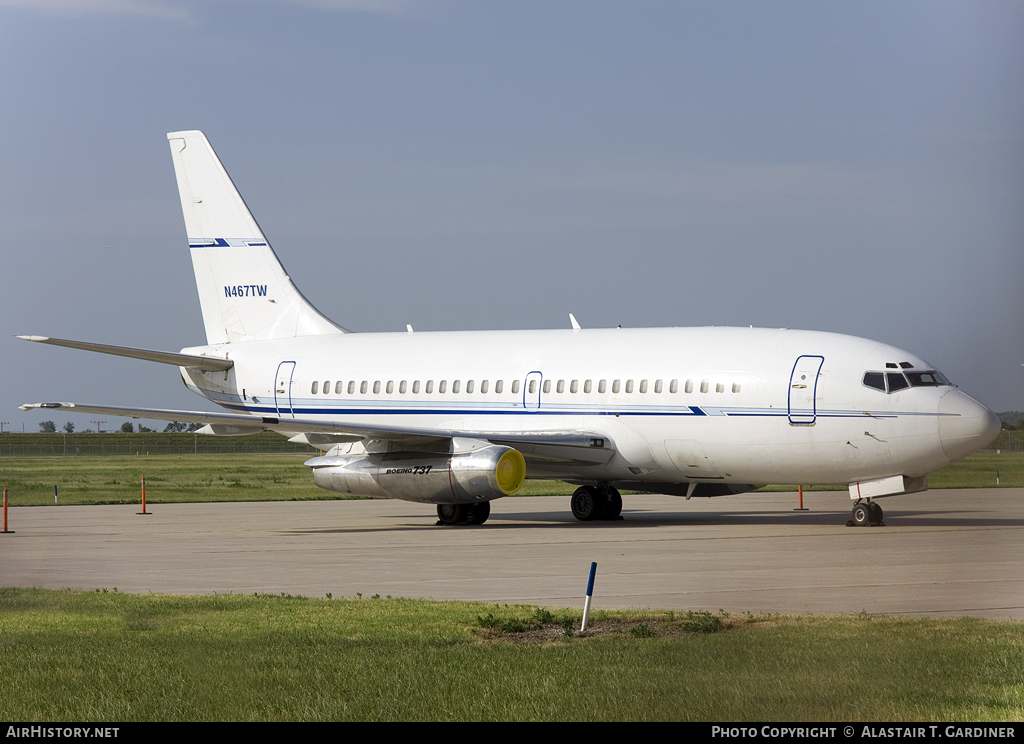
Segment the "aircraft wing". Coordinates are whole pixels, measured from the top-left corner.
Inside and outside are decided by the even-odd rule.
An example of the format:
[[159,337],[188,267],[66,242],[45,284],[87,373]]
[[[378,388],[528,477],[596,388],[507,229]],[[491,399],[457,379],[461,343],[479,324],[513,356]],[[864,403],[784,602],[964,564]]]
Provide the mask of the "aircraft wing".
[[530,464],[581,463],[597,464],[607,462],[614,453],[614,446],[605,435],[581,430],[550,430],[529,432],[495,431],[474,431],[451,429],[392,426],[318,419],[265,417],[241,414],[165,409],[155,409],[61,402],[22,404],[21,410],[57,410],[115,416],[207,424],[207,434],[235,435],[252,434],[265,429],[284,434],[304,434],[307,442],[313,445],[367,439],[399,440],[411,444],[423,444],[456,437],[484,440],[518,449]]

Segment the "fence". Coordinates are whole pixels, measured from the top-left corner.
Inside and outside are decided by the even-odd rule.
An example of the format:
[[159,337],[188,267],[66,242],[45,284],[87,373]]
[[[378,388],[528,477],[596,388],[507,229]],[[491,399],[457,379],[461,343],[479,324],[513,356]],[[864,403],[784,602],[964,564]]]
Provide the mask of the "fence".
[[1018,431],[1002,430],[998,438],[984,449],[992,451],[999,450],[1007,452],[1020,452],[1024,451],[1024,431]]
[[279,435],[269,432],[249,436],[219,437],[189,433],[76,433],[68,434],[52,433],[26,434],[6,432],[0,435],[0,456],[148,455],[233,454],[265,453],[276,454],[318,454],[319,450],[305,444],[292,442]]

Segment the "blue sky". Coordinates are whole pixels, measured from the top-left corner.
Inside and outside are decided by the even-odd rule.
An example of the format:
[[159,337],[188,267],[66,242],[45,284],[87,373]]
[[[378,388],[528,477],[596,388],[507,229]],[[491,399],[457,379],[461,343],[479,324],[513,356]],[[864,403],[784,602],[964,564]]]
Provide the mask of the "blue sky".
[[3,136],[0,221],[5,297],[0,350],[6,363],[0,413],[6,428],[35,430],[42,414],[17,411],[18,403],[54,400],[196,409],[205,403],[183,389],[174,368],[28,344],[12,336],[27,333],[174,350],[203,341],[203,333],[166,138],[168,130],[203,129],[298,285],[327,316],[356,331],[567,327],[569,311],[585,326],[747,325],[839,331],[892,343],[930,360],[966,391],[997,410],[1024,409],[1024,8],[1019,2],[525,2],[266,0],[0,0],[0,130]]

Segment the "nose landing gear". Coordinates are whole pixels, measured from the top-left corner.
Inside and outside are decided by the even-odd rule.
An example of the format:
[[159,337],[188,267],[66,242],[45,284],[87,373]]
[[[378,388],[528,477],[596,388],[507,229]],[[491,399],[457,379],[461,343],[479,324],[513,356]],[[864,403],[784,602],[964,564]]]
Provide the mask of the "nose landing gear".
[[853,507],[850,521],[848,521],[847,526],[856,526],[860,527],[871,526],[884,526],[883,517],[883,512],[880,506],[874,501],[858,501]]

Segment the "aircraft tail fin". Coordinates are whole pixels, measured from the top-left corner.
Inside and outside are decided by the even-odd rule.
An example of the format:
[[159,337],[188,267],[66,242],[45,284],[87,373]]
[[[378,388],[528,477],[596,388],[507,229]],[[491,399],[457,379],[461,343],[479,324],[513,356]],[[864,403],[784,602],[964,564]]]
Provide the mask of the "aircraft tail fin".
[[208,344],[340,333],[346,331],[322,315],[294,286],[204,134],[198,130],[168,133],[168,135],[207,337]]

